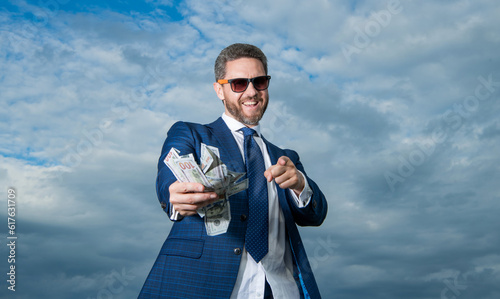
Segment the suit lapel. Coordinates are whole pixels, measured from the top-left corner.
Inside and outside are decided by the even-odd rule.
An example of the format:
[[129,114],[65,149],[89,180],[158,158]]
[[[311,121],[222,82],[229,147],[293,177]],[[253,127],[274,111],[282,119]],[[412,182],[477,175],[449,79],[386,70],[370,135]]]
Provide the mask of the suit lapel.
[[245,166],[238,146],[231,132],[221,117],[206,126],[211,130],[213,135],[219,144],[218,148],[220,152],[222,161],[227,165],[229,169],[239,172],[246,172]]

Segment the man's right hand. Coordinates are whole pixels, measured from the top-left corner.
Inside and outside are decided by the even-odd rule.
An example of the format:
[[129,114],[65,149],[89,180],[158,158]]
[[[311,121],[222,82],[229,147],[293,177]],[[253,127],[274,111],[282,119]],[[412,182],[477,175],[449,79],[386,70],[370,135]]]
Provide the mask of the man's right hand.
[[205,192],[205,186],[199,183],[195,183],[183,182],[176,181],[170,185],[169,189],[170,197],[170,204],[172,204],[175,211],[179,212],[180,215],[185,216],[193,215],[198,214],[196,210],[218,200],[218,195],[214,192]]

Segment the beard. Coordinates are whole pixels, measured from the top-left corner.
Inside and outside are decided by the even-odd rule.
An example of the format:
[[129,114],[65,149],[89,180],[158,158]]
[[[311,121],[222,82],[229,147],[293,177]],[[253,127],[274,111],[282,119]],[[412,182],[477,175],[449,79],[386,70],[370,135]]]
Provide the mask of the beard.
[[263,99],[255,98],[255,100],[264,103],[264,104],[257,113],[252,116],[248,116],[244,115],[242,109],[240,105],[242,105],[239,101],[238,105],[237,105],[227,101],[224,101],[225,106],[232,116],[237,120],[242,123],[246,125],[253,126],[258,125],[259,122],[263,116],[267,108],[268,101],[264,101]]

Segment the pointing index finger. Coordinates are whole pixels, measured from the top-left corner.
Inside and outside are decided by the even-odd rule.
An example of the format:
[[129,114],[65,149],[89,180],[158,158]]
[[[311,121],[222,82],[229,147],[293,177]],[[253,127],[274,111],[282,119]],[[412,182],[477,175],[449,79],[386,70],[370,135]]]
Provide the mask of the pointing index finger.
[[290,164],[293,165],[293,163],[289,157],[285,156],[281,156],[278,161],[279,164],[283,166]]

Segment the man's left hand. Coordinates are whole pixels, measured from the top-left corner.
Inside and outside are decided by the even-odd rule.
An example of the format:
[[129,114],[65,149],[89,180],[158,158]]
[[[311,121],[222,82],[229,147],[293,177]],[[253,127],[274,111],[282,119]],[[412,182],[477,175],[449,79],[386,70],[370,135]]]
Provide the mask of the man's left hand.
[[270,166],[264,173],[264,175],[269,183],[274,179],[280,188],[284,189],[288,188],[291,189],[298,195],[301,193],[305,186],[304,179],[303,175],[299,172],[292,161],[287,156],[283,156],[278,159],[277,164]]

